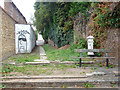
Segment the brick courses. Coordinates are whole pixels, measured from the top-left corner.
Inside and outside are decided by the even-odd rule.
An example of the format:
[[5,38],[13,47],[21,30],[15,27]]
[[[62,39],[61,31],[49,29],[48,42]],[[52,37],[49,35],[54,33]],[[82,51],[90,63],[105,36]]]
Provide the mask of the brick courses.
[[1,20],[0,27],[0,33],[1,31],[0,36],[0,41],[1,39],[0,44],[1,44],[0,47],[0,59],[4,60],[5,59],[14,54],[15,54],[15,25],[16,21],[11,17],[0,7],[0,13],[1,11],[0,16]]

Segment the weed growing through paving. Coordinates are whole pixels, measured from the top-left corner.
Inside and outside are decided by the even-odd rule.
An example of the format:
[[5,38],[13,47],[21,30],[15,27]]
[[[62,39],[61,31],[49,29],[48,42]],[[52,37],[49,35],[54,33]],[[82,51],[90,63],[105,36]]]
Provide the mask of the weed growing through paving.
[[11,72],[14,70],[14,67],[10,67],[12,66],[7,64],[5,66],[3,63],[2,72],[2,73],[6,73]]
[[115,84],[111,84],[111,87],[115,87]]
[[64,84],[63,83],[62,88],[67,88],[67,86],[68,85]]
[[82,73],[85,74],[85,72]]
[[6,85],[4,84],[0,84],[0,88],[6,88]]
[[95,65],[93,64],[89,65],[92,67]]
[[91,88],[92,86],[92,88],[95,87],[93,84],[89,83],[83,83],[83,87],[87,88]]
[[83,67],[87,67],[89,65],[87,64],[82,64]]
[[98,68],[94,67],[95,68],[91,68],[91,70],[97,71]]
[[102,67],[104,66],[100,64],[100,65],[97,66]]

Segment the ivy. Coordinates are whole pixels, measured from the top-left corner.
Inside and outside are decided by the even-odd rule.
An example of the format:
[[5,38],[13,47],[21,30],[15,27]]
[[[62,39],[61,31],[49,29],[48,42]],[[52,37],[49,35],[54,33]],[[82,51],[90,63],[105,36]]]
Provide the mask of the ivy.
[[118,6],[114,8],[115,9],[111,11],[110,9],[111,7],[109,6],[113,3],[103,2],[105,3],[100,2],[102,3],[96,3],[93,4],[93,3],[90,5],[95,6],[93,5],[95,4],[96,7],[99,7],[97,8],[96,9],[93,13],[92,20],[92,21],[90,25],[92,28],[92,32],[95,38],[95,44],[96,48],[100,48],[100,46],[101,48],[100,43],[102,43],[102,41],[106,39],[106,33],[109,28],[120,28],[120,8],[118,7],[119,5]]
[[36,26],[37,30],[42,32],[43,37],[46,41],[48,38],[48,37],[52,40],[53,40],[56,45],[58,45],[58,47],[65,46],[63,45],[68,44],[72,42],[73,40],[73,17],[80,12],[81,12],[81,13],[84,17],[85,18],[87,19],[89,15],[88,10],[90,3],[88,2],[56,2],[52,3],[48,2],[41,3],[43,2],[36,2],[35,5],[35,18],[34,25]]

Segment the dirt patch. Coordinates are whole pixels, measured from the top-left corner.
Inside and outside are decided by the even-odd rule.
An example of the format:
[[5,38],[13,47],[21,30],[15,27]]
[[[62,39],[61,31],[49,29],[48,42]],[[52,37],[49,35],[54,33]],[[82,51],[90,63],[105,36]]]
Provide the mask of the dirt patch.
[[58,48],[61,49],[67,49],[71,46],[69,45],[65,45],[65,46]]

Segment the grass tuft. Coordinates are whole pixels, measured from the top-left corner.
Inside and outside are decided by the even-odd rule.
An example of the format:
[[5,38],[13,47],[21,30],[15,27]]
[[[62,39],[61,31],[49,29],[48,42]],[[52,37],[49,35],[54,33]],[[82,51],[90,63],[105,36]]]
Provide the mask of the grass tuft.
[[[51,45],[46,44],[42,47],[45,49],[47,56],[48,60],[55,61],[55,60],[66,61],[77,61],[80,59],[76,60],[78,59],[72,59],[72,55],[73,56],[79,57],[79,53],[75,53],[74,50],[75,48],[76,50],[76,46],[72,45],[67,49],[65,50],[61,49],[57,49],[51,46]],[[83,53],[82,56],[87,56],[87,53]]]

